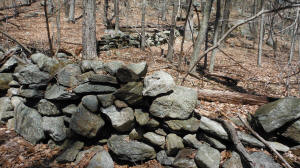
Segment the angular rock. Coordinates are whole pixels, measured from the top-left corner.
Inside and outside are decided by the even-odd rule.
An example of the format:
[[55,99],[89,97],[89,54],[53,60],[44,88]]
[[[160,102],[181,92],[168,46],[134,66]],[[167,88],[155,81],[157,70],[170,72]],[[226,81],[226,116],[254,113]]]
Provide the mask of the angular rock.
[[95,154],[90,161],[87,167],[88,168],[114,168],[114,162],[110,155],[107,151],[103,148]]
[[134,114],[135,118],[137,122],[140,126],[143,126],[147,124],[149,120],[149,113],[143,112],[142,109],[135,109]]
[[134,72],[139,78],[141,78],[145,76],[147,72],[147,69],[148,67],[146,62],[142,62],[138,63],[132,63],[127,65],[127,68]]
[[81,63],[81,68],[82,72],[87,72],[93,70],[94,72],[98,72],[102,70],[103,68],[104,70],[104,67],[103,62],[94,60],[83,60]]
[[146,96],[155,96],[172,91],[175,86],[175,83],[171,75],[163,71],[158,71],[149,76],[146,76],[144,80],[144,84],[143,95]]
[[210,137],[206,135],[202,136],[204,137],[205,141],[211,145],[213,147],[220,150],[225,150],[226,148],[226,146],[218,140],[212,137]]
[[57,79],[58,83],[64,86],[69,87],[74,87],[78,85],[79,83],[77,76],[81,75],[81,70],[79,66],[75,64],[69,64],[64,67],[64,68],[59,71],[57,75]]
[[118,83],[118,82],[116,78],[116,77],[111,76],[107,75],[99,74],[95,74],[89,77],[89,81],[92,83],[108,84],[117,85]]
[[125,108],[129,106],[123,101],[119,100],[115,100],[114,103],[115,106],[119,109]]
[[125,131],[129,131],[133,128],[134,124],[134,115],[133,111],[130,107],[122,109],[121,111],[118,111],[115,106],[111,106],[107,108],[101,108],[101,112],[105,114],[110,120],[112,124],[113,128],[114,128],[119,131],[123,132]]
[[50,116],[58,115],[62,113],[58,110],[58,109],[56,105],[49,101],[45,99],[41,99],[43,100],[40,100],[37,106],[38,106],[38,112],[43,115]]
[[55,84],[53,85],[49,85],[46,90],[45,95],[45,99],[52,100],[73,100],[78,99],[78,97],[75,93],[68,91],[66,87]]
[[281,127],[287,123],[300,117],[300,99],[296,98],[284,98],[271,103],[269,103],[260,107],[255,113],[253,117],[253,122],[257,122],[263,128],[265,132],[269,133],[276,130]]
[[83,83],[85,84],[82,84],[76,87],[73,91],[78,94],[94,94],[107,93],[111,93],[116,91],[116,88],[114,87],[109,86],[105,85],[100,85],[88,83]]
[[300,144],[300,120],[299,120],[295,122],[290,126],[289,126],[283,134],[282,134],[283,136],[293,140],[294,141]]
[[12,118],[8,120],[6,125],[9,130],[15,130],[15,124],[16,122],[15,118]]
[[10,81],[8,85],[11,87],[20,87],[20,85],[17,81],[13,80],[11,82]]
[[66,129],[67,129],[64,124],[64,118],[62,117],[43,117],[43,119],[42,126],[44,131],[49,134],[51,138],[55,141],[60,142],[58,141],[63,141],[66,137]]
[[74,163],[77,165],[78,165],[83,158],[87,156],[85,155],[92,153],[96,153],[104,149],[103,148],[102,146],[96,145],[98,146],[94,146],[86,150],[81,151],[77,154],[76,159]]
[[155,132],[156,134],[164,136],[167,136],[167,134],[163,129],[159,128],[160,129],[156,129]]
[[20,92],[19,88],[9,88],[7,91],[7,96],[10,97],[16,96],[20,96],[20,95],[19,91]]
[[92,68],[95,73],[97,73],[103,70],[104,69],[104,65],[102,61],[93,60],[92,64],[91,65]]
[[152,132],[148,132],[143,135],[146,140],[153,144],[162,147],[160,148],[164,148],[165,142],[165,137]]
[[64,152],[59,155],[56,159],[57,162],[60,163],[65,163],[74,161],[76,157],[80,150],[84,147],[84,143],[79,141],[76,141],[72,143],[68,145],[68,146]]
[[200,120],[197,119],[193,117],[192,118],[185,120],[170,120],[165,122],[168,126],[171,129],[175,131],[184,131],[193,132],[197,132],[200,126]]
[[13,75],[10,73],[0,73],[0,90],[6,90],[10,88],[9,84],[13,79]]
[[123,66],[119,68],[116,74],[116,76],[120,82],[124,83],[137,81],[139,80],[139,76],[133,71],[126,66]]
[[15,117],[14,117],[16,121],[15,129],[17,133],[33,144],[35,144],[41,140],[45,138],[42,126],[42,118],[40,114],[34,109],[28,107],[21,103],[16,107]]
[[57,72],[58,72],[61,67],[63,66],[57,59],[53,58],[51,58],[41,53],[37,53],[32,55],[31,54],[31,59],[36,65],[37,63],[38,68],[53,75]]
[[138,141],[132,140],[129,139],[129,136],[125,135],[113,135],[109,138],[108,142],[108,146],[111,151],[118,156],[119,159],[134,162],[147,160],[156,158],[156,153],[153,147]]
[[88,96],[84,96],[82,99],[82,105],[88,109],[90,111],[94,113],[96,113],[97,112],[99,108],[98,105],[98,101],[97,96],[93,95],[86,95]]
[[28,64],[23,67],[20,68],[18,72],[13,74],[13,75],[17,80],[20,84],[24,85],[28,84],[36,84],[47,83],[51,78],[50,74],[49,74],[45,72],[40,71],[40,70],[37,66],[32,64]]
[[40,90],[32,89],[19,89],[19,96],[27,98],[38,99],[43,98],[44,96],[44,91]]
[[78,109],[76,105],[75,104],[71,104],[67,106],[62,109],[62,111],[64,114],[71,115],[76,112],[77,112]]
[[177,168],[197,168],[197,166],[193,157],[193,155],[194,157],[197,151],[193,149],[181,149],[176,156],[173,163],[173,166]]
[[1,97],[0,100],[0,120],[6,120],[13,117],[14,113],[13,111],[14,109],[13,104],[12,106],[11,101],[9,97]]
[[237,134],[239,138],[243,144],[255,147],[259,147],[261,148],[265,147],[265,145],[253,136],[243,132],[239,131],[237,131]]
[[189,134],[183,137],[183,142],[185,146],[191,147],[197,149],[202,146],[203,142],[202,144],[196,137],[196,134]]
[[231,155],[231,157],[223,163],[222,168],[243,168],[244,166],[243,167],[241,159],[238,153],[234,152],[232,152]]
[[83,136],[88,138],[92,138],[96,136],[99,130],[103,127],[105,123],[103,119],[98,115],[89,112],[81,103],[78,108],[78,111],[74,113],[73,114],[71,118],[70,124],[70,128],[76,133]]
[[176,155],[179,150],[184,148],[183,142],[182,138],[176,135],[176,134],[170,133],[172,134],[168,134],[166,138],[166,150],[168,151],[166,151],[169,156]]
[[168,157],[166,153],[167,152],[163,150],[157,153],[157,161],[161,164],[167,166],[171,166],[173,163],[175,158],[173,157]]
[[14,67],[16,67],[18,63],[18,62],[13,55],[12,57],[11,57],[4,63],[0,69],[0,73],[6,72],[10,72],[13,71]]
[[298,146],[291,147],[290,149],[293,154],[297,156],[300,156],[300,145],[296,145]]
[[160,124],[156,119],[152,118],[150,118],[145,126],[151,128],[157,128]]
[[131,105],[140,104],[143,98],[142,93],[143,88],[143,84],[140,82],[129,82],[115,92],[114,95],[117,98],[126,102],[127,104]]
[[198,150],[195,157],[195,161],[198,167],[205,168],[218,168],[220,163],[221,157],[220,152],[217,150],[207,145],[203,144]]
[[93,76],[94,75],[96,74],[92,71],[88,71],[90,72],[81,73],[83,74],[79,75],[76,77],[79,82],[79,84],[81,84],[89,82],[89,78]]
[[204,131],[219,137],[223,139],[228,140],[228,135],[226,131],[222,126],[221,124],[206,117],[202,116],[201,115],[200,125],[200,129]]
[[123,66],[125,64],[121,61],[112,61],[104,64],[104,69],[110,74],[114,76],[115,76],[115,75],[119,68]]
[[144,133],[142,129],[138,128],[137,129],[133,128],[131,132],[129,134],[129,138],[132,140],[139,140],[143,138],[143,135]]
[[263,152],[255,152],[253,153],[249,156],[253,158],[255,162],[257,167],[272,168],[281,168],[280,164],[276,163],[271,156],[267,155]]
[[111,106],[112,105],[113,105],[115,98],[116,97],[112,94],[100,94],[102,95],[97,95],[98,100],[101,106],[106,108],[107,107]]
[[195,108],[197,103],[197,94],[196,90],[180,86],[178,86],[174,88],[174,92],[169,95],[159,97],[154,100],[150,107],[150,114],[156,117],[163,118],[167,117],[175,119],[187,119],[191,114]]
[[290,148],[289,147],[278,142],[275,142],[267,141],[271,147],[272,146],[275,150],[282,152],[286,152],[290,150]]
[[14,97],[11,97],[11,103],[14,108],[15,108],[21,103],[25,103],[26,101],[26,99],[21,97],[16,96],[12,96]]

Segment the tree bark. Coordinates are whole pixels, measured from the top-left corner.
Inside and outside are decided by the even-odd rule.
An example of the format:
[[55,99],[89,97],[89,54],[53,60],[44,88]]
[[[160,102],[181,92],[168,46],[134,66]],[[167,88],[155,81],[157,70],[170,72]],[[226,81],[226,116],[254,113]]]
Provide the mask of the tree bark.
[[175,35],[176,23],[176,19],[178,8],[178,2],[179,2],[178,0],[174,0],[173,3],[174,3],[173,5],[172,20],[171,18],[172,22],[172,27],[170,33],[168,45],[168,50],[167,57],[168,61],[172,62],[174,51],[174,47]]
[[75,23],[75,0],[70,0],[69,3],[70,3],[69,16],[68,21],[74,23]]
[[54,55],[53,50],[52,39],[51,41],[50,31],[48,18],[47,7],[47,0],[44,0],[44,8],[45,18],[46,22],[45,20],[46,25],[48,40],[50,53],[52,57]]
[[299,9],[298,7],[297,12],[296,18],[294,23],[295,25],[292,35],[292,37],[290,51],[288,64],[291,64],[293,58],[295,46],[295,42],[297,34],[299,22],[298,23],[299,17]]
[[163,0],[162,7],[162,21],[166,21],[166,16],[167,4],[167,0]]
[[58,11],[56,19],[57,36],[56,42],[57,44],[56,53],[55,51],[55,55],[56,57],[58,53],[60,48],[61,42],[61,30],[60,26],[61,28],[60,24],[61,8],[61,4],[60,0],[58,0],[57,7]]
[[207,0],[205,6],[203,20],[201,24],[201,28],[199,30],[196,41],[194,45],[194,49],[191,58],[190,70],[194,71],[196,70],[191,67],[196,63],[197,63],[198,58],[200,53],[201,47],[201,46],[206,38],[206,36],[208,29],[208,23],[211,11],[213,0]]
[[264,15],[265,14],[261,15],[260,30],[259,44],[258,49],[258,55],[257,64],[260,68],[261,64],[262,52],[262,48],[264,36]]
[[262,105],[276,100],[279,98],[275,98],[264,96],[260,96],[242,93],[226,91],[219,91],[215,90],[201,89],[202,90],[198,90],[198,99],[202,100],[211,101],[217,101],[223,103],[241,104],[258,105]]
[[[220,23],[221,7],[221,0],[217,0],[217,4],[216,7],[217,5],[216,14],[216,19],[214,25],[214,39],[213,44],[215,45],[217,43],[219,36],[220,27]],[[215,62],[215,56],[218,49],[214,49],[212,52],[210,61],[209,72],[212,73],[214,68]]]
[[222,18],[223,22],[222,23],[221,34],[224,34],[228,29],[228,25],[230,13],[231,8],[232,4],[231,0],[226,0],[224,6],[223,14]]
[[114,0],[114,6],[115,20],[115,31],[118,32],[119,30],[119,0]]
[[141,32],[142,30],[141,35],[142,33],[141,40],[141,49],[144,50],[145,50],[145,20],[146,6],[146,0],[143,0],[142,5],[142,19],[141,24],[142,28]]
[[70,7],[69,0],[64,0],[64,18],[68,18],[69,16]]
[[96,38],[96,18],[95,20],[96,14],[96,0],[83,0],[83,29],[82,27],[83,33],[82,37],[83,49],[83,59],[87,60],[96,59],[97,57]]
[[[187,20],[187,24],[185,26],[185,30],[184,32],[186,40],[190,41],[191,39],[192,41],[193,36],[192,38],[193,34],[193,30],[194,24],[193,19],[194,13],[193,15],[193,10],[190,9],[189,13],[186,18]],[[186,0],[186,4],[188,4],[193,3],[193,0]],[[186,6],[185,10],[187,14],[188,11],[188,8]]]

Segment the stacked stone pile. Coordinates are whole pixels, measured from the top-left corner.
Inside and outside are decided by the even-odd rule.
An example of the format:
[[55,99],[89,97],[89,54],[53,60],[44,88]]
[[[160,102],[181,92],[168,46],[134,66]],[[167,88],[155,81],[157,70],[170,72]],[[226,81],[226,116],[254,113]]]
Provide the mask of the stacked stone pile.
[[[73,162],[77,165],[86,153],[97,152],[87,167],[93,168],[100,167],[114,167],[114,162],[124,161],[128,163],[139,163],[152,159],[156,159],[163,165],[167,167],[192,167],[215,168],[219,167],[221,162],[221,152],[232,148],[232,144],[227,133],[221,124],[215,121],[193,112],[197,105],[197,90],[181,86],[176,86],[172,76],[162,70],[147,76],[147,66],[146,62],[126,64],[120,61],[105,62],[87,60],[75,63],[69,61],[62,56],[58,59],[49,57],[39,52],[30,56],[29,63],[23,64],[14,57],[9,58],[0,68],[0,88],[3,94],[0,100],[0,120],[7,123],[7,127],[14,130],[32,144],[41,143],[47,143],[52,147],[59,147],[63,152],[55,158],[59,163]],[[295,144],[299,143],[299,132],[300,100],[292,99],[283,99],[260,108],[253,117],[252,121],[261,127],[268,133],[273,133],[278,130],[285,137],[293,140]],[[265,148],[264,144],[251,135],[238,130],[238,135],[244,145],[259,148]],[[281,167],[271,157],[261,152],[255,152],[250,155],[256,159],[257,163],[271,167]],[[239,154],[233,152],[231,158],[224,162],[221,166],[227,168],[235,166],[243,167]],[[278,151],[285,152],[291,150],[288,146],[275,142],[270,142]],[[109,152],[103,149],[103,144],[108,146]],[[87,150],[83,150],[84,146],[92,146]],[[298,147],[292,149],[300,151]],[[239,124],[236,120],[232,120],[237,124]],[[285,126],[286,130],[280,128]],[[291,126],[286,127],[287,123]]]

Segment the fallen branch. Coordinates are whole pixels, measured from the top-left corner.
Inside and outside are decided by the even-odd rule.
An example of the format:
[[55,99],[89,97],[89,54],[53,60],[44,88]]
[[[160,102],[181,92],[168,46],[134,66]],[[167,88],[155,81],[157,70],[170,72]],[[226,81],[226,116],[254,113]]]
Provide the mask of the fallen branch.
[[32,54],[32,52],[24,45],[12,37],[6,33],[0,30],[0,34],[1,33],[16,43],[20,46],[27,52],[30,54]]
[[224,127],[227,131],[231,140],[233,141],[235,147],[238,152],[242,157],[243,161],[244,160],[248,167],[253,168],[255,168],[255,162],[251,157],[250,155],[245,148],[239,139],[236,131],[232,124],[228,121],[224,120],[220,120],[222,123]]
[[249,129],[252,134],[266,146],[273,152],[277,155],[280,160],[287,166],[285,167],[292,168],[286,160],[278,153],[276,149],[275,149],[265,140],[256,132],[255,132],[247,122],[248,121],[244,121],[240,115],[238,113],[238,116],[241,121],[246,127],[248,129]]
[[264,96],[260,96],[242,93],[226,91],[211,90],[205,89],[200,89],[196,92],[198,92],[198,99],[202,100],[211,101],[217,101],[223,103],[241,104],[258,105],[262,105],[276,100],[279,98],[275,98]]
[[216,44],[206,50],[198,57],[197,61],[193,64],[184,77],[181,83],[182,86],[186,78],[189,74],[189,73],[193,71],[193,70],[202,58],[211,51],[220,46],[222,41],[225,40],[228,35],[238,27],[255,19],[263,14],[277,12],[281,10],[283,10],[296,7],[300,7],[300,4],[296,4],[294,5],[290,5],[278,8],[271,10],[264,10],[264,9],[259,12],[255,15],[245,20],[241,21],[229,29],[219,40]]

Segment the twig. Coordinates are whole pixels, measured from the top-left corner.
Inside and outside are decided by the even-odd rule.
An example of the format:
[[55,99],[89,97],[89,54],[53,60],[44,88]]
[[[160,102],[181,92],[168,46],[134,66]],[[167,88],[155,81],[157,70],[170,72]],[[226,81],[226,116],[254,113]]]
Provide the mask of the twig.
[[16,43],[21,46],[24,50],[30,54],[32,54],[32,53],[28,48],[18,41],[12,37],[8,34],[0,30],[0,34],[1,33]]
[[285,167],[292,168],[289,164],[282,156],[282,155],[279,154],[276,149],[275,149],[265,140],[256,132],[253,130],[247,122],[248,121],[244,121],[240,115],[239,113],[238,116],[241,121],[246,127],[248,129],[249,129],[252,134],[264,144],[273,152],[277,155],[282,162],[287,166]]
[[232,140],[234,144],[236,149],[238,152],[242,157],[245,161],[247,165],[251,168],[255,168],[256,167],[255,164],[254,160],[253,160],[243,145],[238,137],[237,133],[235,129],[232,124],[228,121],[219,119],[219,122],[220,120],[227,131],[231,140]]
[[300,6],[300,4],[296,4],[294,5],[290,5],[286,6],[271,10],[264,10],[264,9],[259,12],[255,15],[245,20],[241,21],[232,27],[220,38],[218,42],[211,47],[209,48],[200,55],[197,60],[194,64],[188,71],[184,77],[181,83],[182,86],[186,78],[189,74],[196,66],[201,59],[208,53],[216,48],[218,48],[223,40],[225,40],[228,35],[238,27],[255,19],[263,14],[267,13],[271,13],[291,8],[298,7]]

